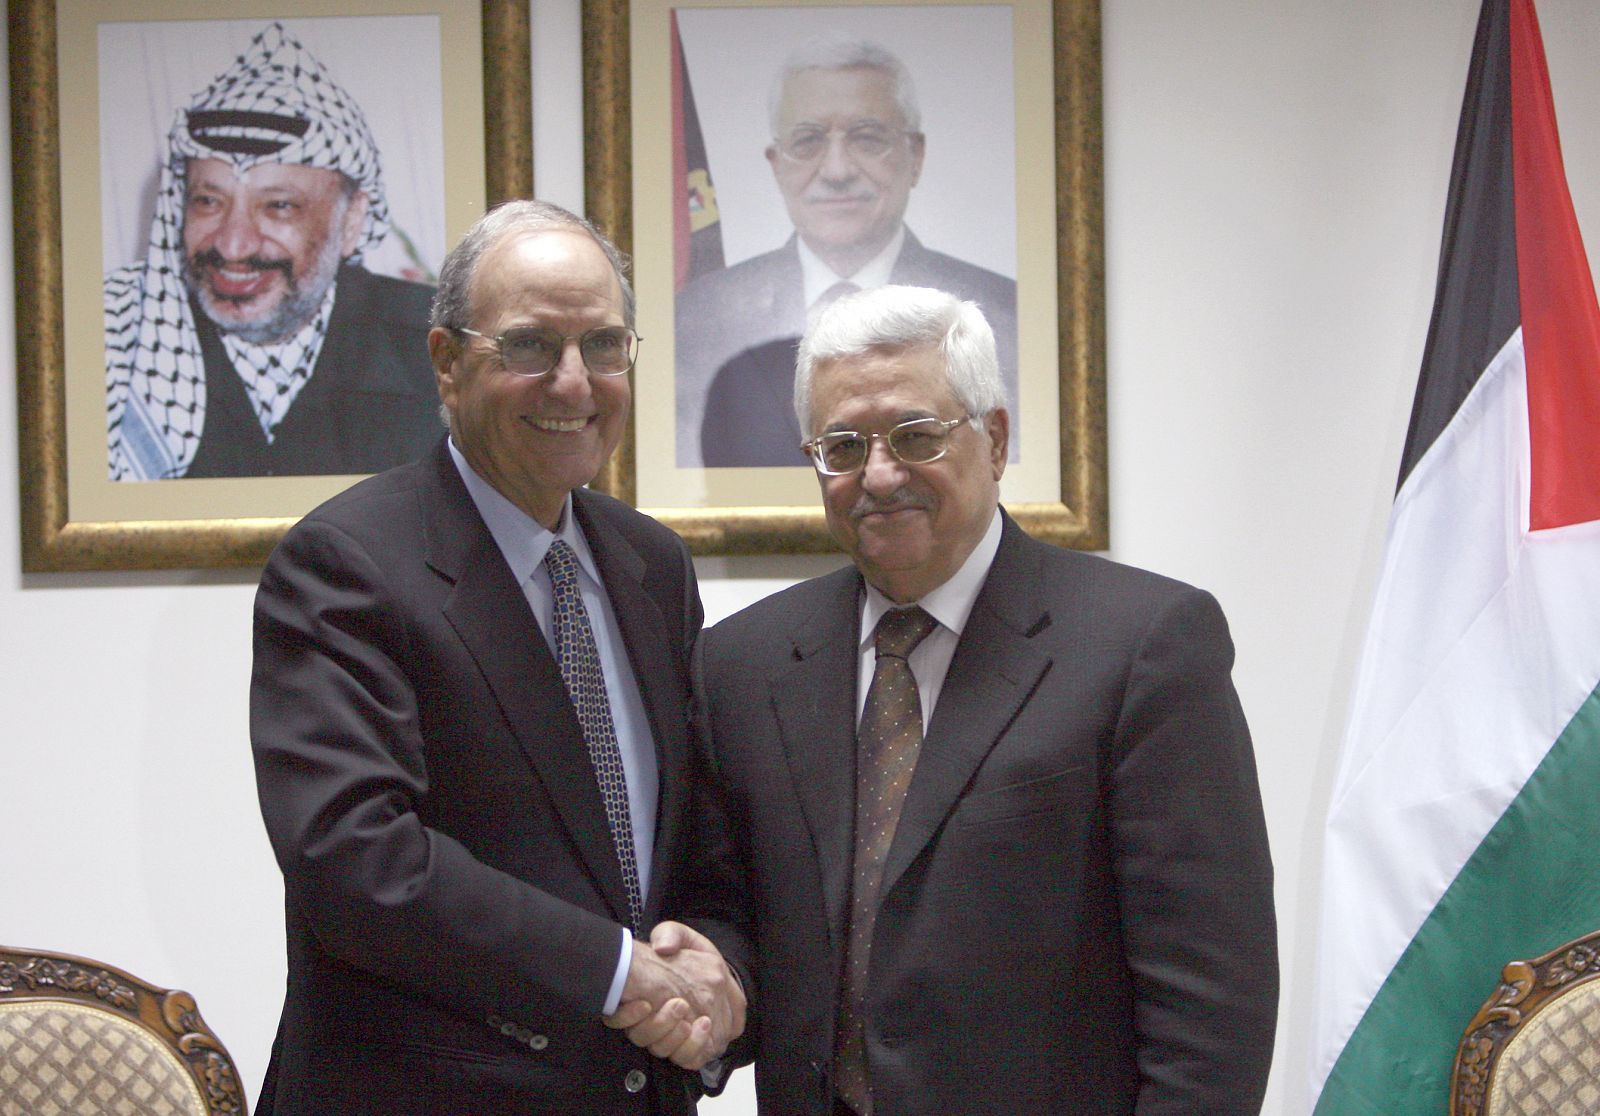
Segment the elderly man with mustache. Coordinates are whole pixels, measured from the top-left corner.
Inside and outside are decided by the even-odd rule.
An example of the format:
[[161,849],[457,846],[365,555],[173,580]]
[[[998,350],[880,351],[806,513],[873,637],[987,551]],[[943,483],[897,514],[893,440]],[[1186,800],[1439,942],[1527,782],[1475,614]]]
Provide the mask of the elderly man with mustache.
[[175,117],[145,260],[105,276],[108,468],[111,480],[371,473],[406,462],[430,448],[443,431],[426,340],[433,287],[375,274],[361,266],[364,252],[382,241],[390,228],[378,150],[360,106],[281,23],[272,23]]
[[[880,43],[836,34],[805,43],[790,55],[773,83],[768,106],[772,141],[764,152],[795,233],[779,248],[701,277],[684,288],[676,304],[677,463],[681,468],[795,466],[799,432],[790,410],[796,348],[808,317],[843,292],[895,284],[937,287],[978,303],[997,336],[1000,372],[1011,404],[1016,398],[1016,285],[1015,280],[926,247],[904,222],[910,196],[921,176],[928,143],[912,77],[903,61]],[[960,145],[946,130],[946,151]]]
[[[760,1110],[796,1115],[1258,1113],[1273,1049],[1277,979],[1272,873],[1249,733],[1229,675],[1234,653],[1222,613],[1210,595],[1165,577],[1033,541],[998,504],[1010,427],[991,331],[977,307],[940,291],[890,286],[842,298],[818,316],[801,343],[794,399],[831,531],[854,565],[783,591],[718,624],[701,640],[708,768],[719,787],[697,830],[723,847],[703,856],[700,895],[721,900],[698,925],[753,979],[747,1044],[735,1056],[754,1056]],[[633,1039],[692,1065],[702,1045],[681,1008],[635,1021]]]

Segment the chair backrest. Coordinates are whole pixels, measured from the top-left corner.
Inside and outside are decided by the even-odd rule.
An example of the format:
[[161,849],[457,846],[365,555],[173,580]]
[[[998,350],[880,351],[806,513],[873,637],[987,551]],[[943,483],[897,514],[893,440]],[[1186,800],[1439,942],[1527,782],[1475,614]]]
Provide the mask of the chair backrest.
[[201,1017],[190,994],[158,988],[113,967],[72,955],[0,947],[0,1116],[248,1116],[246,1101],[232,1058]]
[[1513,961],[1503,969],[1501,984],[1468,1025],[1459,1046],[1451,1084],[1450,1116],[1592,1116],[1600,1111],[1600,930],[1566,944],[1532,961]]

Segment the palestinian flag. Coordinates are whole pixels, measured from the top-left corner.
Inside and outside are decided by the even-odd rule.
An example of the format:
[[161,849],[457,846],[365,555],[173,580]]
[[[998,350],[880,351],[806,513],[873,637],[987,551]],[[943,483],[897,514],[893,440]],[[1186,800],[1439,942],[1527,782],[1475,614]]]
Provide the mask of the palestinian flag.
[[1322,920],[1311,1068],[1316,1115],[1445,1113],[1456,1046],[1476,1009],[1495,989],[1505,962],[1535,957],[1600,926],[1600,403],[1600,312],[1564,177],[1548,75],[1532,0],[1485,0],[1478,26],[1451,180],[1434,310],[1389,528],[1385,557],[1327,822]]
[[673,180],[675,184],[674,211],[674,244],[675,290],[681,290],[688,282],[706,272],[720,270],[724,265],[719,212],[710,176],[705,144],[684,59],[675,10],[670,17]]

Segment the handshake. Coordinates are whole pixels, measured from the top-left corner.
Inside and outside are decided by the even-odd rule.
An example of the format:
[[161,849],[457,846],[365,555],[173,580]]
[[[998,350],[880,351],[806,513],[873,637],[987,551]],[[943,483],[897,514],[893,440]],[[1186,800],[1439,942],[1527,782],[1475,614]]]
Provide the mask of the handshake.
[[720,1056],[744,1030],[746,1002],[743,988],[712,942],[685,924],[669,921],[656,925],[648,942],[636,941],[617,1013],[605,1018],[606,1026],[626,1032],[633,1043],[688,1070],[698,1070]]

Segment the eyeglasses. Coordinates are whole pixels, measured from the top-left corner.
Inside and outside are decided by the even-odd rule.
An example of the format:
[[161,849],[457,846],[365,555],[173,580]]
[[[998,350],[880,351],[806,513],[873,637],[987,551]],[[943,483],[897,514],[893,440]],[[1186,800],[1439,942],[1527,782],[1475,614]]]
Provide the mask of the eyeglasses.
[[452,327],[455,332],[475,336],[493,343],[506,370],[516,375],[533,378],[548,374],[560,361],[568,341],[576,341],[582,361],[590,373],[599,376],[616,376],[626,374],[635,365],[637,344],[641,339],[630,327],[606,326],[592,329],[578,335],[564,335],[555,329],[540,327],[515,328],[497,336],[492,336],[464,327]]
[[775,145],[781,154],[794,162],[804,164],[818,161],[827,153],[833,136],[841,135],[847,155],[857,162],[877,161],[888,155],[902,137],[918,133],[902,129],[893,129],[877,123],[861,123],[846,129],[828,129],[808,125],[797,127],[785,136],[774,140]]
[[949,433],[956,426],[971,419],[969,414],[950,420],[923,418],[900,423],[885,433],[864,433],[846,430],[825,433],[803,444],[801,449],[810,456],[817,472],[830,476],[848,475],[862,469],[868,460],[873,439],[883,438],[895,459],[910,465],[926,464],[942,458],[948,450]]

